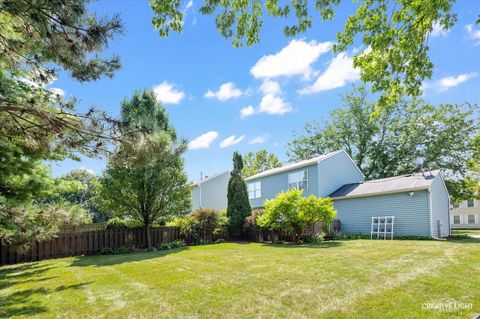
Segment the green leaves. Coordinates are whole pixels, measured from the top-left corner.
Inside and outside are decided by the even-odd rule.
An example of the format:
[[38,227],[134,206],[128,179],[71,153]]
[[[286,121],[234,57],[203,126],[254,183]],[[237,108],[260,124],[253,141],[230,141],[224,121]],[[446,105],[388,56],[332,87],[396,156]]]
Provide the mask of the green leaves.
[[275,154],[269,153],[265,150],[260,150],[255,153],[251,152],[247,153],[243,158],[244,167],[243,170],[243,175],[245,178],[256,174],[269,169],[282,166],[282,163],[278,159]]
[[257,223],[260,227],[275,231],[284,231],[293,234],[294,238],[298,238],[302,233],[304,229],[313,225],[321,221],[324,225],[328,225],[336,216],[336,212],[333,206],[333,201],[329,198],[318,198],[313,195],[306,197],[302,197],[303,190],[292,189],[279,194],[273,199],[265,201],[265,213],[257,217]]

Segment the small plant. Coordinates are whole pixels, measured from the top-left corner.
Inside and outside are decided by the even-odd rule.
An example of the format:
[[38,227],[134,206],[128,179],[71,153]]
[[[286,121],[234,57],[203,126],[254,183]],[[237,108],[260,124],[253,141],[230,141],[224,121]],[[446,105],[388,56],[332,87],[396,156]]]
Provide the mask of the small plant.
[[334,240],[349,240],[366,239],[370,239],[370,235],[366,234],[356,233],[358,234],[335,234],[333,237]]
[[112,248],[108,247],[104,247],[106,248],[102,248],[98,254],[101,255],[114,255],[115,253],[115,252]]
[[181,248],[186,246],[186,243],[182,240],[177,240],[171,243],[170,244],[170,249]]
[[159,247],[158,249],[161,250],[167,250],[171,249],[171,247],[169,243],[162,243]]
[[301,244],[317,244],[321,243],[325,241],[323,233],[318,233],[314,235],[304,235],[300,237],[299,242]]
[[221,238],[220,238],[216,240],[215,243],[216,244],[225,243],[225,239]]
[[150,247],[146,249],[145,252],[155,252],[158,250],[154,247]]
[[115,254],[126,254],[131,252],[131,250],[127,247],[120,247],[114,250]]

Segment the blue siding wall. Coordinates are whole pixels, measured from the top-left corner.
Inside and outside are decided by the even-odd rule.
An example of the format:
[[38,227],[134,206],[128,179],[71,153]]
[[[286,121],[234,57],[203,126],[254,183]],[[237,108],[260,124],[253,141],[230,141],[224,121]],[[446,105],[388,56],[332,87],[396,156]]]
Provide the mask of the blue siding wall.
[[402,193],[343,199],[334,200],[334,205],[337,212],[337,217],[341,222],[341,231],[344,233],[359,233],[370,234],[371,230],[371,218],[374,216],[395,216],[394,225],[394,235],[404,236],[405,235],[430,236],[429,219],[429,195],[428,191],[416,191],[414,195],[410,196],[408,192]]
[[317,164],[316,164],[289,171],[252,180],[247,181],[247,185],[253,182],[261,181],[261,188],[262,198],[252,199],[250,201],[252,208],[264,206],[264,201],[268,199],[274,198],[277,194],[288,190],[288,174],[306,169],[308,172],[308,190],[304,190],[304,195],[307,196],[311,194],[318,196],[318,175]]
[[[450,211],[449,204],[449,195],[446,189],[441,176],[439,173],[436,177],[431,186],[430,190],[431,194],[432,210],[432,219],[431,221],[432,233],[434,237],[447,237],[450,233],[450,226],[449,215]],[[441,226],[440,234],[438,231],[437,223],[439,219]]]
[[361,182],[365,179],[363,175],[345,152],[340,152],[322,161],[318,165],[319,186],[318,196],[322,197],[326,197],[344,185],[348,184]]

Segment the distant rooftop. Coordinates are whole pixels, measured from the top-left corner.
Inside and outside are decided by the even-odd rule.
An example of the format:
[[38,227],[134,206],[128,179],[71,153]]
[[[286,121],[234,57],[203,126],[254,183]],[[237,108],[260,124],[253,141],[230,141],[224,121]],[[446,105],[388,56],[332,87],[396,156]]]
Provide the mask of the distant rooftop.
[[228,171],[223,171],[225,172],[218,173],[210,176],[206,176],[202,179],[201,180],[199,179],[191,182],[192,184],[192,185],[196,186],[206,182],[217,177],[222,175],[227,174],[230,172]]
[[249,177],[245,179],[247,181],[276,174],[280,173],[315,164],[331,156],[345,151],[340,150],[338,151],[332,152],[305,160],[300,161],[286,164],[280,167],[267,170],[254,175]]
[[348,184],[341,187],[331,194],[330,197],[334,198],[343,197],[359,197],[377,194],[395,193],[418,190],[428,189],[437,175],[440,174],[440,170],[432,170],[423,172],[380,179],[368,181],[361,183]]

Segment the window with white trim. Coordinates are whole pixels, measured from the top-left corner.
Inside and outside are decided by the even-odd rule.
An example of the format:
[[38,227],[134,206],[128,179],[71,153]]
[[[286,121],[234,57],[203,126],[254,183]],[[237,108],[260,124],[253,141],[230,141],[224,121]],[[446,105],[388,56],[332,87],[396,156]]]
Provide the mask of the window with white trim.
[[301,171],[300,171],[288,174],[288,188],[290,189],[294,188],[302,190],[307,190],[308,188],[308,175],[307,170],[303,170]]
[[476,206],[475,205],[474,199],[471,199],[467,200],[467,206],[468,208],[472,208]]
[[475,215],[473,214],[469,215],[468,216],[468,224],[475,224]]
[[453,218],[453,223],[456,224],[460,224],[460,216],[458,215],[454,215]]
[[260,198],[261,196],[261,182],[259,181],[257,182],[253,182],[248,184],[247,189],[248,187],[248,193],[249,199],[253,199]]
[[460,204],[458,203],[454,204],[453,203],[453,208],[459,208],[460,206]]

